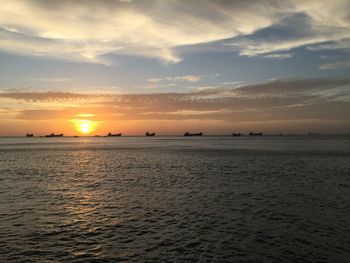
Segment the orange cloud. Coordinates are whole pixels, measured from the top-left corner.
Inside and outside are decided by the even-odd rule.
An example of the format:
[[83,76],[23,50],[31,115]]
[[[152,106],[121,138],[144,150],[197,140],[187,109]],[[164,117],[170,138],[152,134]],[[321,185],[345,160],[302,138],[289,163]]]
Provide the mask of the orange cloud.
[[[0,93],[0,98],[7,101],[7,108],[0,111],[3,120],[12,111],[11,121],[28,122],[26,121],[38,122],[55,120],[64,123],[64,128],[74,133],[73,128],[79,128],[81,123],[89,123],[90,131],[95,130],[104,132],[142,126],[144,130],[161,128],[161,121],[164,129],[168,126],[175,127],[174,122],[179,127],[185,128],[189,123],[195,127],[209,127],[213,124],[217,130],[220,127],[241,126],[248,122],[258,124],[271,122],[290,123],[297,121],[307,124],[317,120],[321,122],[333,122],[337,121],[343,125],[345,130],[349,125],[350,108],[349,91],[350,79],[308,79],[306,80],[278,80],[260,84],[243,86],[236,88],[220,88],[208,89],[190,93],[167,93],[145,94],[97,95],[66,93],[32,93],[18,92]],[[23,101],[19,105],[17,101]]]

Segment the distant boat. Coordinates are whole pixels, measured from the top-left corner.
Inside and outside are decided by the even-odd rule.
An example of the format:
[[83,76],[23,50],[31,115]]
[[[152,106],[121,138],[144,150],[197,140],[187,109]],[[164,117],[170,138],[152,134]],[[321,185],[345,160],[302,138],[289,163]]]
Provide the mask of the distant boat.
[[48,135],[43,136],[46,137],[63,137],[63,134],[56,134],[52,133]]
[[108,133],[107,136],[110,137],[117,137],[123,135],[120,133],[116,134]]
[[232,133],[232,136],[241,136],[243,134],[239,133]]
[[146,132],[145,136],[155,136],[155,132],[151,133],[150,132]]
[[94,137],[101,137],[101,135],[94,135]]
[[198,133],[191,133],[187,132],[183,135],[186,136],[203,136],[203,133],[202,132]]
[[35,135],[31,134],[28,134],[27,132],[26,137],[33,137]]
[[79,138],[79,136],[74,136],[74,138]]
[[261,136],[264,134],[262,132],[256,133],[250,132],[249,135],[252,136]]
[[310,132],[306,135],[311,136],[317,136],[320,134],[316,132]]

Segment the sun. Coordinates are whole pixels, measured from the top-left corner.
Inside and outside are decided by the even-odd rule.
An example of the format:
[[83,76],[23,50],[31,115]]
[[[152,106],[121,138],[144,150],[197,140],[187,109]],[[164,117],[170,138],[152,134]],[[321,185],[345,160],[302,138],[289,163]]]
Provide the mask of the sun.
[[76,119],[72,120],[74,123],[75,128],[79,133],[84,134],[86,135],[91,133],[95,130],[96,126],[96,125],[95,121],[88,120],[84,119]]
[[86,123],[80,123],[79,126],[79,131],[84,134],[89,134],[92,130],[91,124],[88,122],[84,122]]
[[74,116],[70,121],[75,130],[79,133],[83,135],[88,135],[94,132],[98,128],[99,128],[103,121],[99,120],[93,120],[92,118],[96,118],[95,114],[87,113],[81,113],[74,115]]

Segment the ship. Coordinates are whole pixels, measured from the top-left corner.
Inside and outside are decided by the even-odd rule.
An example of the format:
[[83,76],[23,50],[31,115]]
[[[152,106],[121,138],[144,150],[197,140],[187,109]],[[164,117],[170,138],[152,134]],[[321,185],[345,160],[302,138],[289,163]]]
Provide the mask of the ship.
[[112,134],[111,132],[107,134],[107,137],[117,137],[123,135],[120,133],[116,134]]
[[316,132],[308,132],[307,135],[310,136],[317,136],[320,134]]
[[203,136],[203,133],[202,132],[198,133],[191,133],[187,132],[183,135],[186,136]]
[[248,134],[251,136],[261,136],[264,134],[261,132],[257,133],[251,132]]
[[63,134],[56,134],[52,133],[48,135],[43,136],[46,137],[63,137]]
[[236,137],[237,136],[241,136],[243,134],[239,133],[232,133],[232,136]]
[[155,132],[151,133],[150,132],[146,132],[145,135],[146,136],[155,136]]
[[26,136],[27,137],[34,137],[34,135],[32,134],[27,133]]

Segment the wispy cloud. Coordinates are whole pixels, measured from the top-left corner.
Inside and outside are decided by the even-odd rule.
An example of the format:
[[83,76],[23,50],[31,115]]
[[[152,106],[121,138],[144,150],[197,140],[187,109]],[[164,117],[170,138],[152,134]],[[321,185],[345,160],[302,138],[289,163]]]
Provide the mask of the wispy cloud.
[[333,50],[342,49],[350,51],[350,36],[347,37],[349,38],[345,38],[337,41],[333,41],[322,44],[310,46],[307,47],[308,50],[313,51]]
[[167,82],[197,82],[201,80],[202,78],[202,76],[196,75],[184,75],[182,76],[174,76],[159,78],[150,78],[149,77],[148,82],[154,83]]
[[[149,1],[146,9],[143,2],[135,1],[127,3],[112,1],[60,1],[20,0],[15,2],[3,0],[0,6],[0,24],[2,28],[0,32],[0,47],[10,52],[20,53],[30,55],[47,56],[78,60],[106,63],[102,55],[109,53],[130,54],[158,58],[170,62],[177,62],[182,59],[174,52],[173,47],[204,43],[232,37],[242,34],[249,34],[257,29],[271,24],[270,12],[266,10],[263,14],[253,11],[259,7],[253,5],[228,3],[224,2],[214,4],[210,1],[202,1],[200,6],[196,1],[186,1],[182,6],[176,1]],[[235,7],[241,6],[238,11]]]
[[320,67],[319,68],[323,70],[335,69],[344,68],[350,68],[350,60],[346,61],[340,61],[333,63],[324,64],[320,65]]
[[350,49],[350,23],[349,14],[350,2],[345,0],[333,1],[335,2],[315,1],[283,1],[287,5],[283,9],[279,10],[283,15],[272,25],[268,28],[265,28],[266,33],[233,39],[226,44],[238,51],[240,55],[247,56],[268,55],[274,52],[283,52],[292,50],[296,48],[305,47],[310,50],[314,51],[330,49]]
[[288,53],[278,53],[274,54],[271,54],[263,56],[266,58],[273,59],[275,59],[279,60],[284,59],[291,58],[292,56],[292,54]]
[[241,86],[245,83],[241,81],[231,81],[229,82],[225,82],[219,83],[219,85],[224,86],[230,86],[234,87]]
[[[231,45],[239,49],[240,54],[251,56],[276,52],[286,51],[302,46],[321,44],[332,41],[346,48],[350,47],[344,39],[350,39],[349,20],[348,12],[350,3],[346,0],[328,1],[285,1],[267,0],[263,2],[259,1],[221,1],[203,0],[199,6],[198,1],[192,0],[182,2],[174,1],[147,1],[147,9],[143,1],[93,1],[53,0],[49,1],[39,0],[20,0],[16,1],[2,0],[0,7],[0,49],[10,52],[34,56],[42,56],[106,64],[110,63],[105,55],[111,53],[153,57],[168,62],[178,62],[182,59],[181,55],[175,51],[177,47],[189,46],[223,40],[232,39]],[[249,36],[262,29],[284,26],[284,18],[303,13],[306,17],[306,28],[303,34],[297,32],[288,38],[277,35],[270,39],[263,39],[255,38],[248,41],[236,41],[234,37]],[[215,48],[220,49],[219,43]]]
[[179,77],[175,78],[175,82],[177,80],[191,82],[198,82],[201,78],[201,76],[195,75],[186,75]]
[[[16,118],[28,120],[67,119],[85,112],[94,114],[94,118],[101,120],[123,120],[127,121],[140,120],[206,120],[227,122],[232,123],[252,121],[270,121],[311,119],[328,120],[333,119],[349,120],[350,112],[349,90],[350,79],[316,79],[292,80],[277,80],[261,84],[249,85],[233,88],[214,88],[188,93],[123,94],[117,95],[95,94],[91,95],[66,93],[27,93],[23,92],[9,93],[0,93],[0,98],[7,99],[14,101],[20,100],[26,102],[30,105],[29,109],[16,109],[18,103],[8,104],[19,112]],[[75,101],[76,107],[62,105],[58,109],[52,106],[52,102],[63,102]],[[37,102],[40,108],[33,108]]]
[[49,102],[58,101],[79,100],[92,98],[97,96],[98,95],[87,94],[74,93],[68,92],[56,92],[52,91],[48,92],[27,92],[13,91],[15,92],[10,92],[0,93],[0,98],[5,98],[17,100],[23,100],[29,102]]
[[[269,53],[290,51],[290,50],[301,47],[306,47],[317,44],[337,39],[339,40],[343,38],[349,36],[345,35],[337,36],[332,38],[328,35],[317,35],[315,36],[310,33],[310,36],[301,38],[297,38],[288,40],[284,39],[278,40],[275,39],[271,41],[261,40],[249,40],[249,39],[234,41],[231,43],[227,43],[226,45],[230,46],[239,51],[239,55],[251,57],[266,54],[269,55],[274,55]],[[311,50],[315,49],[309,48]]]

